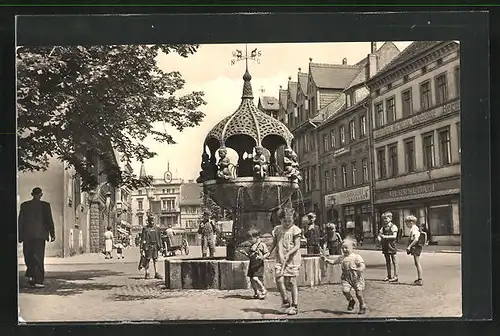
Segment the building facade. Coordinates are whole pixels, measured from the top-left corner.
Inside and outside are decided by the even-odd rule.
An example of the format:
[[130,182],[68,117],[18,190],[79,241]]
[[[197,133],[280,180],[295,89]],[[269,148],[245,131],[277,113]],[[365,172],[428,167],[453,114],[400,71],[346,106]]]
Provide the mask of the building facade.
[[322,210],[327,221],[334,221],[343,232],[363,232],[364,237],[372,237],[376,229],[374,225],[374,213],[372,203],[372,161],[370,149],[371,145],[370,102],[370,93],[365,84],[366,80],[375,74],[399,54],[398,48],[391,42],[385,42],[379,50],[373,42],[371,46],[371,50],[367,57],[356,64],[359,71],[340,96],[323,110],[324,116],[324,121],[318,128],[323,203]]
[[274,97],[270,96],[261,96],[260,98],[259,96],[258,107],[259,110],[276,119],[279,119],[279,109],[280,107],[279,100]]
[[460,244],[460,238],[460,105],[459,44],[451,41],[417,41],[409,46],[380,72],[367,82],[371,92],[371,118],[374,126],[373,133],[373,154],[375,173],[374,202],[378,221],[383,211],[391,211],[394,216],[394,222],[400,227],[403,235],[408,235],[408,230],[403,224],[404,217],[411,214],[416,216],[420,222],[426,224],[432,241],[444,244]]
[[193,181],[188,181],[187,183],[183,183],[180,188],[181,197],[180,201],[181,221],[181,227],[184,228],[189,229],[192,231],[197,231],[200,221],[202,215],[203,207],[202,190],[201,186]]

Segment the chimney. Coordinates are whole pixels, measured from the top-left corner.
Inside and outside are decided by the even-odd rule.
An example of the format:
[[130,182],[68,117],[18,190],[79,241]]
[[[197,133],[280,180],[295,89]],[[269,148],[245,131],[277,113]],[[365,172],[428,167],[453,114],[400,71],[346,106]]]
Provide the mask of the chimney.
[[298,70],[300,74],[301,71],[301,68],[299,66]]
[[313,60],[313,58],[309,58],[309,61],[312,62]]
[[368,78],[371,78],[378,72],[377,55],[373,54],[368,54],[367,58],[368,60],[367,68],[367,72]]
[[377,45],[376,42],[371,42],[371,54],[372,54],[376,53],[377,49]]
[[291,81],[292,79],[291,75],[290,77],[289,75],[288,80]]
[[344,58],[342,61],[342,65],[347,65],[347,58]]

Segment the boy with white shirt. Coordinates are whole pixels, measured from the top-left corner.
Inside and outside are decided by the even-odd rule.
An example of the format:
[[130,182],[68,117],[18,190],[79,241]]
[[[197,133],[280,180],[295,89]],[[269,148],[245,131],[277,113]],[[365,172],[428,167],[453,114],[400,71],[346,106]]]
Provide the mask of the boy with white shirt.
[[410,228],[409,238],[409,242],[408,246],[406,250],[408,255],[413,255],[415,265],[417,270],[417,274],[418,278],[414,281],[414,285],[423,286],[422,275],[422,267],[419,259],[423,248],[423,244],[421,242],[421,234],[420,229],[417,225],[417,218],[411,214],[410,216],[406,217],[405,222],[408,228]]

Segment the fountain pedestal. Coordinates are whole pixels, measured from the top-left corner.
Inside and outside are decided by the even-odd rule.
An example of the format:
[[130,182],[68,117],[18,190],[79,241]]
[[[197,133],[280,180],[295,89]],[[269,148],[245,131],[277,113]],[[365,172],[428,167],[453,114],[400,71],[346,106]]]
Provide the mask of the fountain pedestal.
[[237,219],[233,223],[233,239],[232,243],[226,251],[226,258],[229,260],[247,260],[247,257],[240,253],[235,253],[235,249],[247,247],[241,244],[248,240],[247,234],[250,229],[256,229],[260,231],[261,235],[261,241],[270,249],[273,241],[272,232],[274,226],[271,220],[271,212],[267,211],[256,211],[252,212],[244,212],[240,214],[234,214]]

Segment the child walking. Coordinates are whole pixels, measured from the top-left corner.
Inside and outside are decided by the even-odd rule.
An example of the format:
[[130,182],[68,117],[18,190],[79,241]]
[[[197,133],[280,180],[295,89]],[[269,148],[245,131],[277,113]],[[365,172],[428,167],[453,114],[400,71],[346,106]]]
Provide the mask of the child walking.
[[335,260],[327,259],[325,255],[321,255],[321,257],[325,262],[333,265],[336,264],[341,264],[342,273],[341,276],[342,291],[348,302],[347,311],[353,311],[356,303],[351,293],[353,290],[357,299],[358,299],[360,308],[358,314],[365,314],[367,308],[363,294],[365,287],[364,271],[366,267],[363,258],[358,254],[354,253],[354,248],[355,242],[350,238],[346,238],[341,245],[342,256],[336,258]]
[[426,242],[426,233],[421,231],[417,224],[417,218],[411,214],[410,216],[406,217],[405,222],[408,228],[410,228],[409,240],[408,245],[406,250],[408,255],[412,255],[417,272],[417,279],[413,283],[414,285],[421,286],[423,285],[422,274],[423,273],[422,268],[420,261],[420,257],[423,247]]
[[158,229],[154,224],[154,218],[152,215],[148,215],[147,220],[147,226],[143,230],[141,234],[142,241],[141,246],[141,253],[142,259],[144,263],[143,266],[145,270],[145,279],[149,279],[149,272],[148,270],[150,261],[152,261],[155,275],[154,276],[155,279],[162,279],[161,275],[157,272],[156,263],[158,258],[158,254],[162,247],[162,243],[160,233]]
[[[391,212],[386,212],[382,214],[383,226],[379,231],[378,240],[380,241],[382,248],[382,252],[385,258],[387,271],[387,276],[384,281],[394,282],[398,282],[397,255],[396,241],[399,229],[396,225],[392,223],[392,218],[393,216]],[[392,268],[394,272],[392,276]]]
[[124,246],[122,242],[120,240],[116,245],[117,259],[122,259],[124,258],[123,253]]
[[251,245],[248,252],[242,251],[241,252],[249,257],[249,266],[247,275],[250,279],[251,286],[254,291],[254,299],[265,299],[266,297],[267,291],[265,287],[263,278],[264,274],[264,260],[269,256],[269,252],[267,246],[261,242],[260,236],[260,232],[255,229],[251,229],[248,233],[249,241]]
[[[274,238],[273,244],[271,251],[275,251],[276,264],[275,269],[275,278],[282,300],[282,307],[288,315],[296,315],[298,312],[298,290],[296,278],[299,274],[301,262],[300,245],[301,233],[301,229],[294,224],[297,216],[294,210],[290,208],[284,208],[277,214],[281,224],[275,227],[272,233]],[[287,290],[291,291],[291,303],[288,295]]]

